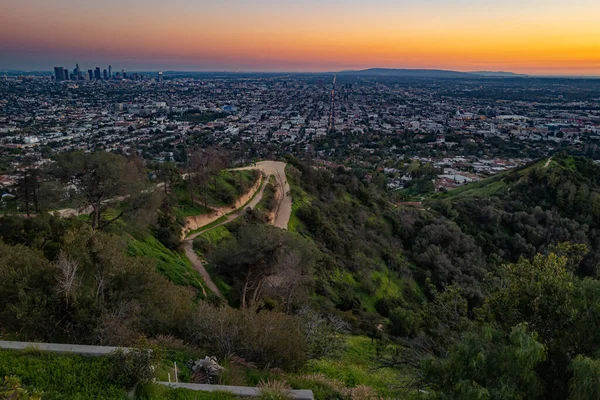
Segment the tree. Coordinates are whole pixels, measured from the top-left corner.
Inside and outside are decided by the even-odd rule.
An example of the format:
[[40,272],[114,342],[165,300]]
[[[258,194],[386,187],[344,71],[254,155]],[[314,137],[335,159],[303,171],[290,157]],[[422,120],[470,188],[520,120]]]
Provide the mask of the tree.
[[[314,257],[310,249],[302,238],[268,225],[250,225],[240,228],[236,235],[224,243],[210,257],[220,272],[233,280],[239,289],[240,303],[242,308],[255,305],[260,298],[267,285],[268,279],[272,278],[271,286],[287,289],[286,301],[291,301],[297,288],[296,284],[301,283],[301,279],[294,285],[285,284],[287,276],[293,276],[292,271],[305,271],[300,273],[305,276],[314,261]],[[285,272],[284,277],[276,278],[277,275]]]
[[80,206],[90,212],[91,225],[94,229],[103,228],[122,217],[126,210],[121,210],[116,217],[104,222],[102,218],[107,207],[107,203],[121,201],[135,195],[142,195],[145,181],[142,167],[140,163],[115,154],[104,152],[99,152],[88,154],[80,152],[74,152],[57,155],[56,163],[50,172],[65,185],[71,186],[74,190],[75,199],[81,199]]
[[544,392],[544,384],[535,371],[538,365],[546,359],[546,347],[537,340],[536,334],[530,332],[524,323],[513,327],[508,334],[487,324],[478,330],[467,332],[460,341],[450,347],[447,356],[439,358],[431,357],[424,360],[422,370],[422,378],[426,385],[419,397],[426,399],[479,399],[483,398],[492,400],[511,399],[540,399]]
[[40,174],[40,170],[34,166],[34,160],[27,156],[24,161],[25,169],[21,178],[17,182],[17,195],[25,207],[26,214],[29,216],[31,212],[31,208],[33,205],[33,210],[37,215],[40,211],[39,193],[40,183],[39,185]]
[[169,196],[172,192],[173,188],[181,184],[182,180],[181,174],[174,163],[169,162],[159,163],[158,170],[158,177],[162,182],[163,187],[165,195]]
[[[600,341],[598,322],[600,318],[600,282],[595,279],[580,279],[572,272],[577,263],[566,257],[551,253],[546,256],[538,254],[530,261],[522,258],[518,263],[503,266],[500,284],[491,294],[477,314],[482,320],[493,323],[507,333],[513,324],[527,323],[530,329],[538,334],[538,341],[548,348],[548,359],[538,367],[539,375],[545,382],[547,388],[545,396],[549,399],[562,399],[568,396],[571,359],[579,354],[586,356],[595,355]],[[575,261],[582,258],[582,246],[568,246],[564,245],[554,247],[556,251],[574,257]]]
[[580,400],[597,399],[600,393],[600,360],[593,359],[579,355],[572,361],[571,368],[573,375],[569,383],[569,389],[570,393],[569,400]]
[[212,180],[213,186],[213,191],[217,193],[217,180],[219,172],[227,166],[227,155],[215,148],[211,147],[206,149],[196,149],[190,157],[189,166],[188,185],[190,193],[190,201],[194,204],[194,191],[198,190],[203,192],[203,201],[205,209],[209,208],[207,205],[206,188],[207,184]]

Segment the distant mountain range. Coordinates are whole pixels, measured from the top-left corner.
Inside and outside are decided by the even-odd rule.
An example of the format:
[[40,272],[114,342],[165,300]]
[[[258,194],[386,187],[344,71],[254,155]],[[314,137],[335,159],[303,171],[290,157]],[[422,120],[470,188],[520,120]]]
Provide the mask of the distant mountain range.
[[485,76],[496,77],[528,77],[528,75],[522,74],[517,74],[512,72],[496,71],[475,71],[473,72],[469,72],[472,74]]
[[337,72],[341,75],[368,76],[391,77],[422,78],[451,78],[474,79],[485,77],[527,77],[527,75],[516,74],[511,72],[478,71],[476,72],[464,72],[448,70],[428,69],[400,69],[378,68],[369,68],[371,69],[359,70],[348,70]]

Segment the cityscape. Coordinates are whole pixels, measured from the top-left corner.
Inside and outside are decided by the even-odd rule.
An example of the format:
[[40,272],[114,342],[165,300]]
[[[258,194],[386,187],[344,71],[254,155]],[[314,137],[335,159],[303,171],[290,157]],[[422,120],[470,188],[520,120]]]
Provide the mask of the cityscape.
[[[412,178],[406,173],[412,161],[435,166],[434,191],[459,186],[526,163],[536,158],[562,151],[598,157],[600,140],[600,81],[518,77],[514,78],[422,79],[354,75],[350,73],[306,74],[231,74],[141,73],[113,72],[110,65],[101,75],[99,66],[84,73],[77,64],[72,72],[57,66],[52,76],[9,76],[0,82],[4,111],[0,121],[0,139],[4,159],[18,172],[25,156],[33,156],[38,164],[48,163],[52,154],[76,150],[91,151],[115,151],[124,154],[135,152],[149,160],[182,162],[185,145],[210,144],[229,149],[241,158],[277,158],[289,153],[311,158],[324,165],[341,165],[364,169],[366,178],[382,173],[390,189],[410,188]],[[5,188],[18,180],[18,174],[5,173],[0,178]]]
[[[63,67],[54,67],[54,73],[53,78],[56,82],[69,81],[77,81],[84,80],[82,81],[103,80],[118,80],[122,79],[141,80],[146,76],[137,73],[133,73],[129,77],[124,69],[113,74],[111,65],[104,69],[103,70],[99,67],[85,71],[80,69],[79,64],[76,64],[75,68],[71,71]],[[163,76],[163,72],[158,72],[155,77],[158,81],[162,81]]]

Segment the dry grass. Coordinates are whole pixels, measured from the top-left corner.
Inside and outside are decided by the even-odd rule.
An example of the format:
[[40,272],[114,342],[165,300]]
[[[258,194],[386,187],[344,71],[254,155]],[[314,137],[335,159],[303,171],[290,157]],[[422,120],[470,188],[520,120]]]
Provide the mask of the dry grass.
[[268,380],[266,381],[261,381],[258,386],[259,392],[258,398],[261,400],[291,400],[291,387],[285,381],[281,380],[274,381]]

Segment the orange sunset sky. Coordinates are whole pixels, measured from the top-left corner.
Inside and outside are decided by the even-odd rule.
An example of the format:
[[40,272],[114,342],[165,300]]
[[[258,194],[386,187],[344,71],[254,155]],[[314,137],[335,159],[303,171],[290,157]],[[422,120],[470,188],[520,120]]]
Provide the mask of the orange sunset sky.
[[158,0],[3,0],[0,4],[0,68],[50,70],[56,65],[71,67],[76,61],[86,68],[112,64],[114,69],[164,70],[297,71],[327,71],[376,67],[405,68],[432,68],[462,70],[500,70],[531,74],[562,75],[600,75],[600,1],[596,0],[504,0],[374,0],[368,1],[346,0],[250,1]]

